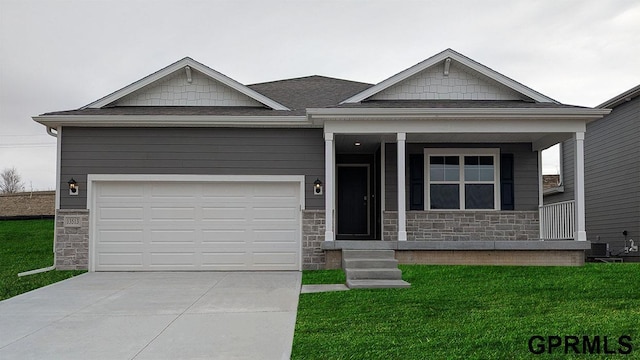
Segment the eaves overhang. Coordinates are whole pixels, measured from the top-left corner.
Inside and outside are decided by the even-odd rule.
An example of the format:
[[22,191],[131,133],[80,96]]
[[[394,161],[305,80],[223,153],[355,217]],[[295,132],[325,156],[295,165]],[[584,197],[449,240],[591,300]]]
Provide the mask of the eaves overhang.
[[583,119],[588,122],[599,119],[610,113],[611,109],[573,108],[374,108],[313,108],[306,111],[310,120],[347,119],[365,119],[369,120],[382,119],[426,119],[430,118],[449,119],[535,119]]
[[126,115],[87,115],[75,116],[53,115],[32,116],[33,120],[45,126],[54,128],[60,126],[97,127],[313,127],[312,122],[305,116],[247,116],[177,115],[140,115],[136,116]]

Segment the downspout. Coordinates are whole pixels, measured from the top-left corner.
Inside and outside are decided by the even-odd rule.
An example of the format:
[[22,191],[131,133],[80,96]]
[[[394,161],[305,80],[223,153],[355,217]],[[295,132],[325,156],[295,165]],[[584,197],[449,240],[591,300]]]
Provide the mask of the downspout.
[[[60,202],[59,198],[60,192],[59,186],[60,180],[60,162],[61,148],[59,139],[57,139],[57,143],[56,180],[55,209],[56,213],[60,206]],[[55,270],[56,266],[56,236],[57,231],[54,230],[54,234],[53,251],[54,256],[53,265],[49,267],[27,271],[18,274],[18,277],[21,277],[50,271]],[[46,126],[47,134],[56,138],[58,138],[58,134],[60,133],[60,128],[56,128],[54,133],[52,126]],[[57,213],[56,216],[56,220],[53,222],[57,222]]]

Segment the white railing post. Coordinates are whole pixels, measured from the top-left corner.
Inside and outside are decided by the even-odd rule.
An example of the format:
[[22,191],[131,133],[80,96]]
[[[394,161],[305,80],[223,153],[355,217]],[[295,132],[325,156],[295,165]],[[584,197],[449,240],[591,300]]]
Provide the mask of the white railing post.
[[575,233],[575,201],[571,200],[562,202],[545,205],[540,208],[541,240],[567,240],[574,239]]

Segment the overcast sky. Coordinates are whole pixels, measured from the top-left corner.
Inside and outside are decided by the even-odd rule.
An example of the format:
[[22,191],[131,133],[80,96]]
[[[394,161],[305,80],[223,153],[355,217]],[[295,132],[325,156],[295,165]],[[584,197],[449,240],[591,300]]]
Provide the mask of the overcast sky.
[[[31,116],[46,112],[79,108],[174,62],[188,56],[244,84],[248,84],[315,74],[366,82],[377,83],[447,48],[451,48],[562,103],[593,107],[640,83],[640,1],[633,0],[443,1],[381,1],[377,0],[267,1],[112,0],[108,1],[76,0],[0,0],[0,170],[16,166],[28,190],[55,189],[55,139],[46,134],[45,127],[32,121]],[[545,173],[556,172],[557,166],[552,160],[545,167]]]

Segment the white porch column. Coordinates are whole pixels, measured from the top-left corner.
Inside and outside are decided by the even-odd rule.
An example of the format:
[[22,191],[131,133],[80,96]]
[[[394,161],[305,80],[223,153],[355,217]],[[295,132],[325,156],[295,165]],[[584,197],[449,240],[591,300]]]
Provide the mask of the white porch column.
[[545,239],[544,238],[544,226],[548,226],[544,222],[543,216],[544,196],[543,198],[544,192],[543,194],[544,188],[543,184],[544,178],[543,180],[542,155],[542,149],[537,150],[538,166],[538,185],[539,217],[539,235],[541,240]]
[[406,163],[405,159],[406,143],[406,133],[397,133],[397,183],[398,205],[398,241],[407,241],[406,224],[406,190],[405,173]]
[[575,174],[574,178],[575,194],[574,193],[575,201],[575,222],[576,226],[575,230],[574,239],[578,241],[587,241],[585,218],[585,203],[584,180],[584,132],[576,132],[574,137],[575,141]]
[[334,226],[334,171],[335,167],[334,160],[334,133],[325,133],[325,182],[324,186],[325,206],[325,224],[326,228],[325,233],[325,241],[335,241]]

